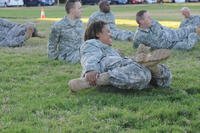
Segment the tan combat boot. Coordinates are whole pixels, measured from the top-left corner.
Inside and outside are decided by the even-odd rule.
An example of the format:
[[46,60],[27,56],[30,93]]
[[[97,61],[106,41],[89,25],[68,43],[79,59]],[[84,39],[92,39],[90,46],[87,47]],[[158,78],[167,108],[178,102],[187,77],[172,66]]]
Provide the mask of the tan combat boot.
[[35,34],[35,37],[44,38],[46,38],[46,36],[42,33],[37,31]]
[[152,66],[156,65],[162,61],[167,59],[170,55],[170,50],[168,49],[157,49],[152,51],[151,53],[150,48],[151,47],[148,47],[142,44],[140,44],[137,50],[135,57],[133,59],[137,62],[145,66]]
[[[92,87],[89,83],[85,78],[76,78],[78,79],[73,79],[68,82],[68,86],[69,86],[71,91],[74,92],[75,92],[85,89]],[[107,85],[111,84],[109,82],[109,74],[107,73],[103,73],[102,74],[101,73],[97,79],[96,85],[97,84],[99,86],[103,85]]]
[[151,72],[153,77],[156,77],[160,75],[160,70],[158,66],[158,64],[162,61],[167,59],[168,57],[169,59],[170,54],[170,50],[168,49],[157,49],[152,51],[151,53],[150,48],[151,47],[148,47],[142,44],[141,43],[137,50],[135,60],[139,63],[143,65],[148,68]]

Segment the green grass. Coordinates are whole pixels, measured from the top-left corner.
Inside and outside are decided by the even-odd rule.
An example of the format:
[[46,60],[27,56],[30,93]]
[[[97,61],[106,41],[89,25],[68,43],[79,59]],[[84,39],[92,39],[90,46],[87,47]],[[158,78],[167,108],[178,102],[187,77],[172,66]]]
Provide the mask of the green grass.
[[[77,133],[96,132],[105,133],[110,132],[114,133],[118,132],[123,133],[144,133],[148,132],[152,133],[159,132],[157,133],[165,132],[180,133],[187,132],[196,133],[200,131],[200,57],[199,53],[200,49],[200,43],[189,51],[172,51],[172,56],[166,63],[170,68],[173,74],[173,80],[170,89],[155,88],[150,90],[136,91],[131,91],[113,90],[108,88],[100,89],[93,88],[74,94],[70,93],[67,83],[70,79],[79,77],[81,72],[81,68],[80,64],[74,65],[58,61],[52,61],[47,58],[47,42],[48,38],[44,39],[30,38],[22,48],[0,48],[0,133],[7,133],[63,133],[70,132]],[[158,4],[148,5],[143,5],[112,6],[113,11],[117,18],[129,18],[134,19],[137,11],[141,9],[146,9],[150,11],[153,18],[160,20],[181,20],[182,18],[179,13],[179,9],[186,4]],[[36,21],[36,18],[40,17],[40,7],[33,7],[29,8],[0,8],[0,17],[8,18],[13,21],[22,23],[28,21],[32,21],[37,22],[38,28],[48,36],[52,22]],[[133,55],[136,50],[132,48],[132,43],[128,42],[124,42],[114,41],[113,47],[120,49],[127,55]],[[45,7],[45,12],[47,17],[63,17],[65,14],[63,9],[63,5],[56,7]],[[91,13],[97,9],[97,6],[83,6],[84,10],[83,17],[88,17]],[[195,14],[200,14],[199,8],[200,3],[187,4]],[[119,28],[135,30],[135,27],[120,25]]]

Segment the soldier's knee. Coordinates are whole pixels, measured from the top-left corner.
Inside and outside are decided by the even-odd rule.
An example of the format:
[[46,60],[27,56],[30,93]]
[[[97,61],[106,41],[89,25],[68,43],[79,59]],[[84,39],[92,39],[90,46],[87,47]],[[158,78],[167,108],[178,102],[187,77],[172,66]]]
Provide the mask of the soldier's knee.
[[143,89],[147,87],[150,82],[152,78],[151,73],[148,69],[144,69],[146,70],[139,72],[139,74],[140,75],[136,76],[135,84],[139,85],[136,87],[139,89]]
[[172,75],[170,70],[169,69],[166,65],[161,64],[157,67],[159,67],[160,74],[155,77],[152,78],[151,83],[153,85],[161,87],[168,87],[170,84],[172,79]]

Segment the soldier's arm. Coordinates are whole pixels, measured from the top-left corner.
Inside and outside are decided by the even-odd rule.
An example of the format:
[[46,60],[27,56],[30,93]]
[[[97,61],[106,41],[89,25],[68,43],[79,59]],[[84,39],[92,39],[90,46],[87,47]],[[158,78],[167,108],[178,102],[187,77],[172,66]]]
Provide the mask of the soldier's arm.
[[113,13],[110,13],[109,20],[107,20],[109,25],[111,29],[113,29],[117,28],[115,20],[115,17]]
[[52,29],[49,37],[48,48],[48,57],[51,59],[57,59],[58,55],[58,46],[60,35],[60,29],[57,27],[52,27]]
[[139,45],[144,43],[143,41],[142,43],[142,39],[143,37],[138,34],[140,34],[139,31],[136,31],[136,32],[133,38],[133,48],[137,48]]
[[133,43],[133,47],[136,48],[141,44],[139,40],[135,39],[137,40],[134,39]]
[[196,22],[198,27],[200,27],[200,15],[198,16],[197,17],[197,21]]
[[185,27],[183,26],[184,24],[182,20],[179,26],[179,28]]
[[95,22],[95,16],[92,14],[89,18],[87,25],[87,28],[91,23]]
[[97,47],[92,45],[93,44],[87,44],[87,41],[81,48],[81,63],[83,67],[83,68],[85,71],[85,73],[92,71],[100,72],[100,66],[99,61],[100,61],[102,57],[102,53],[100,49],[100,48]]
[[1,19],[0,17],[0,21],[1,27],[13,28],[15,25],[20,25],[14,22],[9,21],[5,19]]

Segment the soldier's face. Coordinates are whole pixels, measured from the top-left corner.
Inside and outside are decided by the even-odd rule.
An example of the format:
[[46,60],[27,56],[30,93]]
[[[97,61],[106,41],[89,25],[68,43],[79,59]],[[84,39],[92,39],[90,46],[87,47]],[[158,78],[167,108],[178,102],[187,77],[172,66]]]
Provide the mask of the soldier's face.
[[77,18],[81,18],[82,12],[82,6],[80,2],[75,2],[74,6],[71,11],[74,17],[74,18],[79,19]]
[[100,6],[100,10],[105,13],[111,12],[110,11],[110,4],[107,2],[103,2]]
[[183,12],[182,10],[182,14],[185,18],[189,18],[190,16],[190,11],[184,10]]
[[146,28],[151,27],[152,20],[150,15],[147,11],[145,14],[144,12],[143,19],[143,24]]
[[101,42],[110,46],[112,45],[112,40],[110,31],[108,27],[106,26],[108,25],[105,25],[102,30],[102,32],[98,33],[97,36]]

